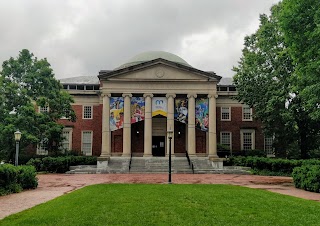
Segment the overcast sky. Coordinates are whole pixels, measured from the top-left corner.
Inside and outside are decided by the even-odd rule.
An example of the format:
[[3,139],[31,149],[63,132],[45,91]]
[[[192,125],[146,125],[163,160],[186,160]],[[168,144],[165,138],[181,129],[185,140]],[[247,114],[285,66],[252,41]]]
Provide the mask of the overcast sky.
[[237,64],[243,47],[243,40],[245,36],[252,33],[259,27],[259,14],[268,13],[271,6],[280,0],[121,0],[0,0],[0,62],[16,56],[21,49],[28,49],[39,58],[46,57],[51,64],[57,78],[62,78],[86,75],[97,75],[100,69],[112,69],[124,63],[133,56],[145,51],[165,51],[173,53],[185,59],[189,64],[198,69],[214,71],[224,77],[233,77],[232,67]]

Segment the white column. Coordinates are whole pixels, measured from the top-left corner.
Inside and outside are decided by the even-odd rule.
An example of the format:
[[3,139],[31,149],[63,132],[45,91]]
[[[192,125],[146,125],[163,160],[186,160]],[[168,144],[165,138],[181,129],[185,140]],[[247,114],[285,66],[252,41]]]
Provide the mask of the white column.
[[195,124],[195,98],[198,96],[195,94],[189,94],[187,95],[188,99],[188,154],[191,156],[195,156],[196,154],[196,143]]
[[144,130],[144,157],[147,157],[152,156],[152,100],[153,94],[144,94],[145,102],[145,111]]
[[126,93],[125,92],[122,96],[124,97],[124,113],[123,132],[123,152],[122,156],[125,157],[130,157],[131,153],[131,100],[132,94]]
[[[171,131],[173,131],[171,145],[171,154],[174,155],[174,99],[176,96],[175,94],[169,93],[171,94],[167,94],[166,96],[168,100],[167,103],[168,110],[167,115],[167,130],[168,132],[171,128]],[[167,156],[169,153],[169,140],[167,137]]]
[[100,157],[103,158],[109,158],[111,155],[111,140],[110,121],[110,100],[111,94],[102,94],[103,101],[102,118],[102,140],[101,153]]
[[216,127],[216,101],[217,95],[215,94],[210,94],[208,95],[209,101],[209,137],[208,135],[209,141],[209,158],[214,159],[214,158],[218,158],[217,151],[217,146]]

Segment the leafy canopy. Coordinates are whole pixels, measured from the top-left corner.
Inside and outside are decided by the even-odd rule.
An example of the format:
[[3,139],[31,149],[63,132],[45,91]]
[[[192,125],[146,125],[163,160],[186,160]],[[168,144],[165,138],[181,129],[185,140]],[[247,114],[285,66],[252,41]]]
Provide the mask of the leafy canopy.
[[301,94],[304,87],[298,85],[300,81],[297,71],[297,66],[286,41],[285,34],[281,25],[281,15],[283,8],[282,4],[280,3],[271,8],[271,16],[261,15],[259,29],[253,34],[245,38],[245,47],[242,52],[242,56],[237,67],[233,69],[236,73],[234,81],[238,91],[237,99],[247,104],[255,109],[255,117],[261,120],[264,125],[264,130],[267,135],[275,137],[275,146],[278,155],[288,155],[286,151],[301,149],[301,157],[306,158],[308,151],[318,147],[317,140],[319,133],[317,122],[312,116],[312,111],[304,105],[304,96]]
[[[73,121],[75,120],[75,114],[71,106],[73,100],[69,94],[63,91],[59,81],[54,78],[54,73],[46,59],[38,59],[31,53],[25,49],[19,53],[18,58],[11,58],[3,62],[0,74],[0,101],[1,105],[0,112],[0,152],[7,158],[13,158],[14,141],[13,134],[18,129],[22,132],[21,147],[23,149],[30,145],[34,145],[45,139],[49,150],[56,148],[61,140],[61,134],[63,126],[56,122],[62,117],[66,117]],[[49,107],[49,112],[43,113],[38,112],[37,106],[42,107]]]

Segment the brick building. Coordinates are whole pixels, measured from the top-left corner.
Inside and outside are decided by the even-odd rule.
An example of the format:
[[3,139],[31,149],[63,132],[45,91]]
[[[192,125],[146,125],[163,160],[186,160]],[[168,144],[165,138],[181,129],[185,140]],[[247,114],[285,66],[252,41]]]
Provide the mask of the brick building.
[[176,55],[165,52],[145,52],[134,57],[124,64],[113,70],[101,70],[98,76],[86,76],[69,78],[60,80],[63,86],[73,97],[75,101],[73,107],[77,116],[77,121],[73,123],[61,118],[60,122],[65,125],[64,135],[66,139],[63,144],[64,148],[80,152],[86,155],[100,156],[100,161],[106,161],[114,156],[120,156],[127,157],[132,155],[137,157],[166,156],[169,149],[167,132],[172,130],[173,136],[171,146],[172,153],[176,156],[184,156],[187,151],[190,156],[208,157],[210,159],[218,159],[219,149],[222,146],[234,153],[244,150],[251,150],[255,149],[264,150],[271,153],[272,146],[271,139],[264,137],[260,123],[252,118],[252,109],[240,103],[233,98],[237,93],[231,78],[223,78],[210,71],[202,71],[191,66],[185,61]]

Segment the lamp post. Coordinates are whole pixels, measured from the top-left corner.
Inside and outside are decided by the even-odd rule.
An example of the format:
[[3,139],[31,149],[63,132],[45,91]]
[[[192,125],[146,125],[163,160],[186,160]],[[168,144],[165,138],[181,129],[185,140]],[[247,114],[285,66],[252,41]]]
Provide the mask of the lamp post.
[[168,183],[171,184],[171,144],[172,140],[173,132],[171,129],[171,128],[167,131],[167,135],[169,139],[169,174]]
[[14,134],[16,143],[16,147],[15,162],[15,166],[18,166],[18,162],[19,148],[19,144],[21,137],[21,133],[18,129]]

